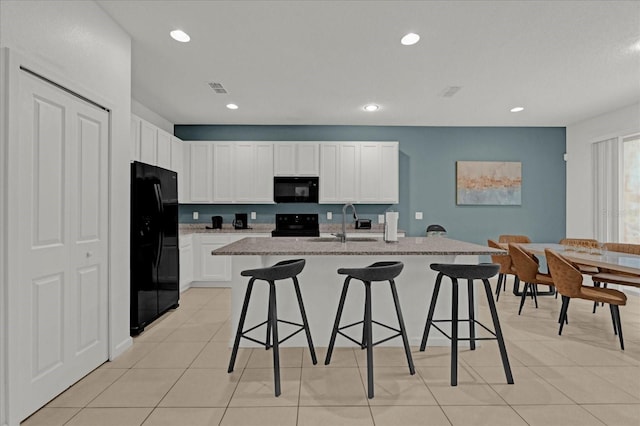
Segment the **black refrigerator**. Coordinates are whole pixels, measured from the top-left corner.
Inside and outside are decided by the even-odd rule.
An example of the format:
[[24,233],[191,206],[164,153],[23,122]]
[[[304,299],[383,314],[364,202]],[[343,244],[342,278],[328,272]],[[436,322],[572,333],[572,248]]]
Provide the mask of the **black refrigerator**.
[[179,307],[179,267],[177,174],[169,170],[135,161],[131,166],[131,242],[130,263],[131,277],[130,335],[137,335],[143,331],[145,327],[168,310]]

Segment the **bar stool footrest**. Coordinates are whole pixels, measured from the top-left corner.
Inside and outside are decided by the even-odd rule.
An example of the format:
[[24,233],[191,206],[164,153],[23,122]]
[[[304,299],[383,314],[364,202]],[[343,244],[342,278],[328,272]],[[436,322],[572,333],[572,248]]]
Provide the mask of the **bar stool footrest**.
[[[472,340],[496,340],[498,339],[495,331],[488,328],[482,323],[476,320],[472,320],[467,318],[468,319],[459,319],[458,322],[472,322],[482,327],[489,333],[495,337],[476,337]],[[453,321],[450,319],[440,319],[431,321],[431,326],[436,329],[447,338],[450,340],[452,339],[450,336],[434,323],[439,322],[447,322],[451,323]],[[468,341],[472,338],[464,338],[458,337],[457,340]]]
[[[362,348],[366,347],[363,341],[358,341],[354,339],[345,333],[342,332],[342,330],[358,325],[363,324],[365,320],[363,320],[344,326],[338,328],[337,333],[348,339]],[[384,327],[397,333],[396,334],[373,343],[372,342],[372,346],[374,346],[400,336],[402,336],[401,330],[391,327],[387,325],[371,319],[372,324],[376,324],[380,326]]]
[[[248,333],[268,323],[268,320],[240,333],[240,337],[261,345],[266,347],[267,349],[273,346],[273,344],[268,345],[266,341],[261,341],[254,338],[246,335]],[[278,319],[277,321],[283,323],[299,327],[298,329],[279,341],[278,342],[279,345],[304,330],[304,324],[296,323],[285,320]]]

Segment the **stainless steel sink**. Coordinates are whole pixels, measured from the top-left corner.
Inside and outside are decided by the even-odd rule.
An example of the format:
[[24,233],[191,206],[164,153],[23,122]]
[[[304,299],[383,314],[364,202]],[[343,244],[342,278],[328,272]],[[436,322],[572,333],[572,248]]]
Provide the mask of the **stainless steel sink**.
[[[345,240],[348,242],[375,242],[380,240],[378,238],[370,237],[349,237]],[[338,237],[320,237],[316,238],[310,239],[311,242],[340,242],[340,238]]]

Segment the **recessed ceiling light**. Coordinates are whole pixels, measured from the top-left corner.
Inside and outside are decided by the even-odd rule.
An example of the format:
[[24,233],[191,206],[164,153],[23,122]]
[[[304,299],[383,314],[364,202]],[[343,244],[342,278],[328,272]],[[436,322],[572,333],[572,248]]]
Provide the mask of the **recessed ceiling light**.
[[185,43],[190,41],[190,37],[188,34],[181,30],[174,30],[170,32],[170,35],[174,40]]
[[369,104],[364,106],[364,110],[370,112],[377,111],[379,108],[379,106],[375,104]]
[[522,107],[515,107],[510,110],[512,112],[520,112],[524,110],[524,108]]
[[413,33],[409,33],[404,36],[403,36],[401,40],[401,44],[407,46],[416,44],[419,41],[420,37],[418,34]]
[[229,104],[228,104],[225,106],[229,109],[234,110],[238,109],[238,105],[231,103]]

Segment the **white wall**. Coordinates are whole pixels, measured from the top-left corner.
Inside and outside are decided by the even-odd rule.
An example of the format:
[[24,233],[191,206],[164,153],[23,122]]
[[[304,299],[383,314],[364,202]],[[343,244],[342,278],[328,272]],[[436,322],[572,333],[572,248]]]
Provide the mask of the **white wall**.
[[[115,357],[132,344],[129,334],[129,208],[130,187],[129,148],[131,105],[131,40],[128,34],[120,27],[93,1],[19,1],[1,0],[0,5],[0,47],[4,47],[29,59],[35,71],[111,109],[110,178],[110,287],[109,291],[110,307],[109,319],[110,341],[110,357]],[[0,341],[0,375],[2,386],[6,385],[6,352],[10,350]],[[11,418],[11,408],[0,403],[0,424],[15,424],[16,420]],[[0,151],[5,151],[6,129],[3,122]],[[0,276],[0,286],[5,290],[7,286],[4,270]],[[0,306],[2,313],[0,325],[6,327],[4,318],[6,306]],[[0,399],[4,400],[7,394],[4,388],[0,390]],[[1,223],[5,229],[10,229],[12,223]],[[0,206],[6,212],[7,206]],[[6,334],[0,334],[5,340]],[[3,167],[0,174],[7,169]]]
[[591,145],[596,142],[618,136],[623,136],[640,132],[640,102],[566,127],[566,142],[568,158],[567,162],[566,213],[566,236],[576,238],[593,238],[593,181]]

